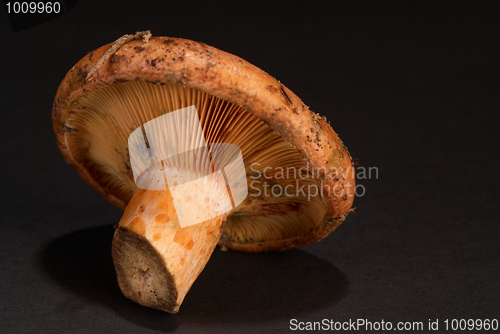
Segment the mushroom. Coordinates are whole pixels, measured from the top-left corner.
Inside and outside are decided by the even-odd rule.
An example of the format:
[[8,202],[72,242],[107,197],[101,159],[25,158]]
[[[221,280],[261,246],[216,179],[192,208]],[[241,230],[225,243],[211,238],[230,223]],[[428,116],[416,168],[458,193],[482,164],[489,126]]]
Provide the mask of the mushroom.
[[351,209],[355,184],[351,156],[326,119],[313,112],[291,91],[267,73],[238,57],[201,43],[183,39],[151,36],[148,31],[125,36],[86,55],[67,74],[58,89],[53,108],[53,124],[59,148],[67,162],[74,167],[85,181],[109,201],[124,211],[112,240],[112,253],[120,289],[125,296],[140,304],[176,314],[191,286],[205,266],[217,244],[226,249],[251,252],[262,252],[288,249],[321,240],[342,223]]

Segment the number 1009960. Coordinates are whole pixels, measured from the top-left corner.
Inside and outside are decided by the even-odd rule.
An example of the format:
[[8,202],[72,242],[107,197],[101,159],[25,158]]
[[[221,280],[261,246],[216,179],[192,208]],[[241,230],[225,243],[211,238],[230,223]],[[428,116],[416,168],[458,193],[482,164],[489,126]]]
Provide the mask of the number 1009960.
[[6,5],[8,14],[29,14],[27,13],[33,14],[37,13],[40,14],[44,14],[59,13],[61,10],[61,4],[58,2],[7,2]]

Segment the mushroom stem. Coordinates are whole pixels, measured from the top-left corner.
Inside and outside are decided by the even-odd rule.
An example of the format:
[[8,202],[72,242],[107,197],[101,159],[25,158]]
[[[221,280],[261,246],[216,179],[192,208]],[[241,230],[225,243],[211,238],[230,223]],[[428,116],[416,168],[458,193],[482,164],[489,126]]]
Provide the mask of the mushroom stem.
[[208,261],[221,235],[223,225],[227,217],[227,213],[194,225],[181,228],[172,197],[169,190],[146,190],[137,188],[118,225],[113,238],[112,251],[113,259],[120,289],[125,296],[142,305],[172,313],[177,313],[181,304],[190,288]]

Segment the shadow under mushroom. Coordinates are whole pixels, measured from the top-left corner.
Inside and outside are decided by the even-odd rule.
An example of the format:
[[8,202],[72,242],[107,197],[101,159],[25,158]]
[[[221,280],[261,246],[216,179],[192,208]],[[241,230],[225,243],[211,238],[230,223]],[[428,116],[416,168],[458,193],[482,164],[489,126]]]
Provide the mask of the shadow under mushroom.
[[110,249],[114,229],[109,225],[77,231],[55,239],[42,250],[41,257],[42,267],[56,282],[87,299],[107,306],[129,321],[145,327],[165,331],[173,331],[181,322],[200,323],[234,323],[260,321],[274,319],[290,319],[336,303],[345,296],[348,290],[348,281],[343,273],[327,262],[299,249],[295,249],[283,252],[259,253],[255,254],[230,251],[224,252],[216,249],[206,267],[199,277],[187,296],[179,314],[173,315],[141,306],[123,297],[117,285]]

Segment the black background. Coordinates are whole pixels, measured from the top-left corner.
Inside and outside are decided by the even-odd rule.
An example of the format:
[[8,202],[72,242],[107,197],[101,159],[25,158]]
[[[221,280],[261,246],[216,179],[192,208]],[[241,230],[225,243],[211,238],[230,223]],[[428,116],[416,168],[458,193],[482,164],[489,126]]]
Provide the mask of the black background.
[[[1,63],[0,96],[1,127],[0,142],[2,181],[0,245],[0,333],[144,333],[177,331],[181,333],[288,332],[291,318],[303,321],[366,319],[373,321],[422,321],[427,329],[428,319],[439,320],[442,333],[445,319],[499,319],[499,196],[498,187],[499,35],[498,12],[485,2],[333,2],[327,7],[319,3],[266,2],[120,1],[81,0],[71,11],[47,23],[13,34],[5,11],[0,11]],[[358,179],[367,192],[355,200],[356,210],[337,231],[321,242],[290,251],[261,254],[216,251],[187,296],[178,315],[171,315],[139,306],[119,294],[109,251],[113,228],[122,213],[97,194],[63,160],[57,148],[51,124],[51,107],[58,85],[69,69],[86,53],[127,33],[149,29],[157,36],[181,37],[201,41],[242,57],[281,80],[313,110],[327,117],[361,167],[378,167],[378,178]]]

